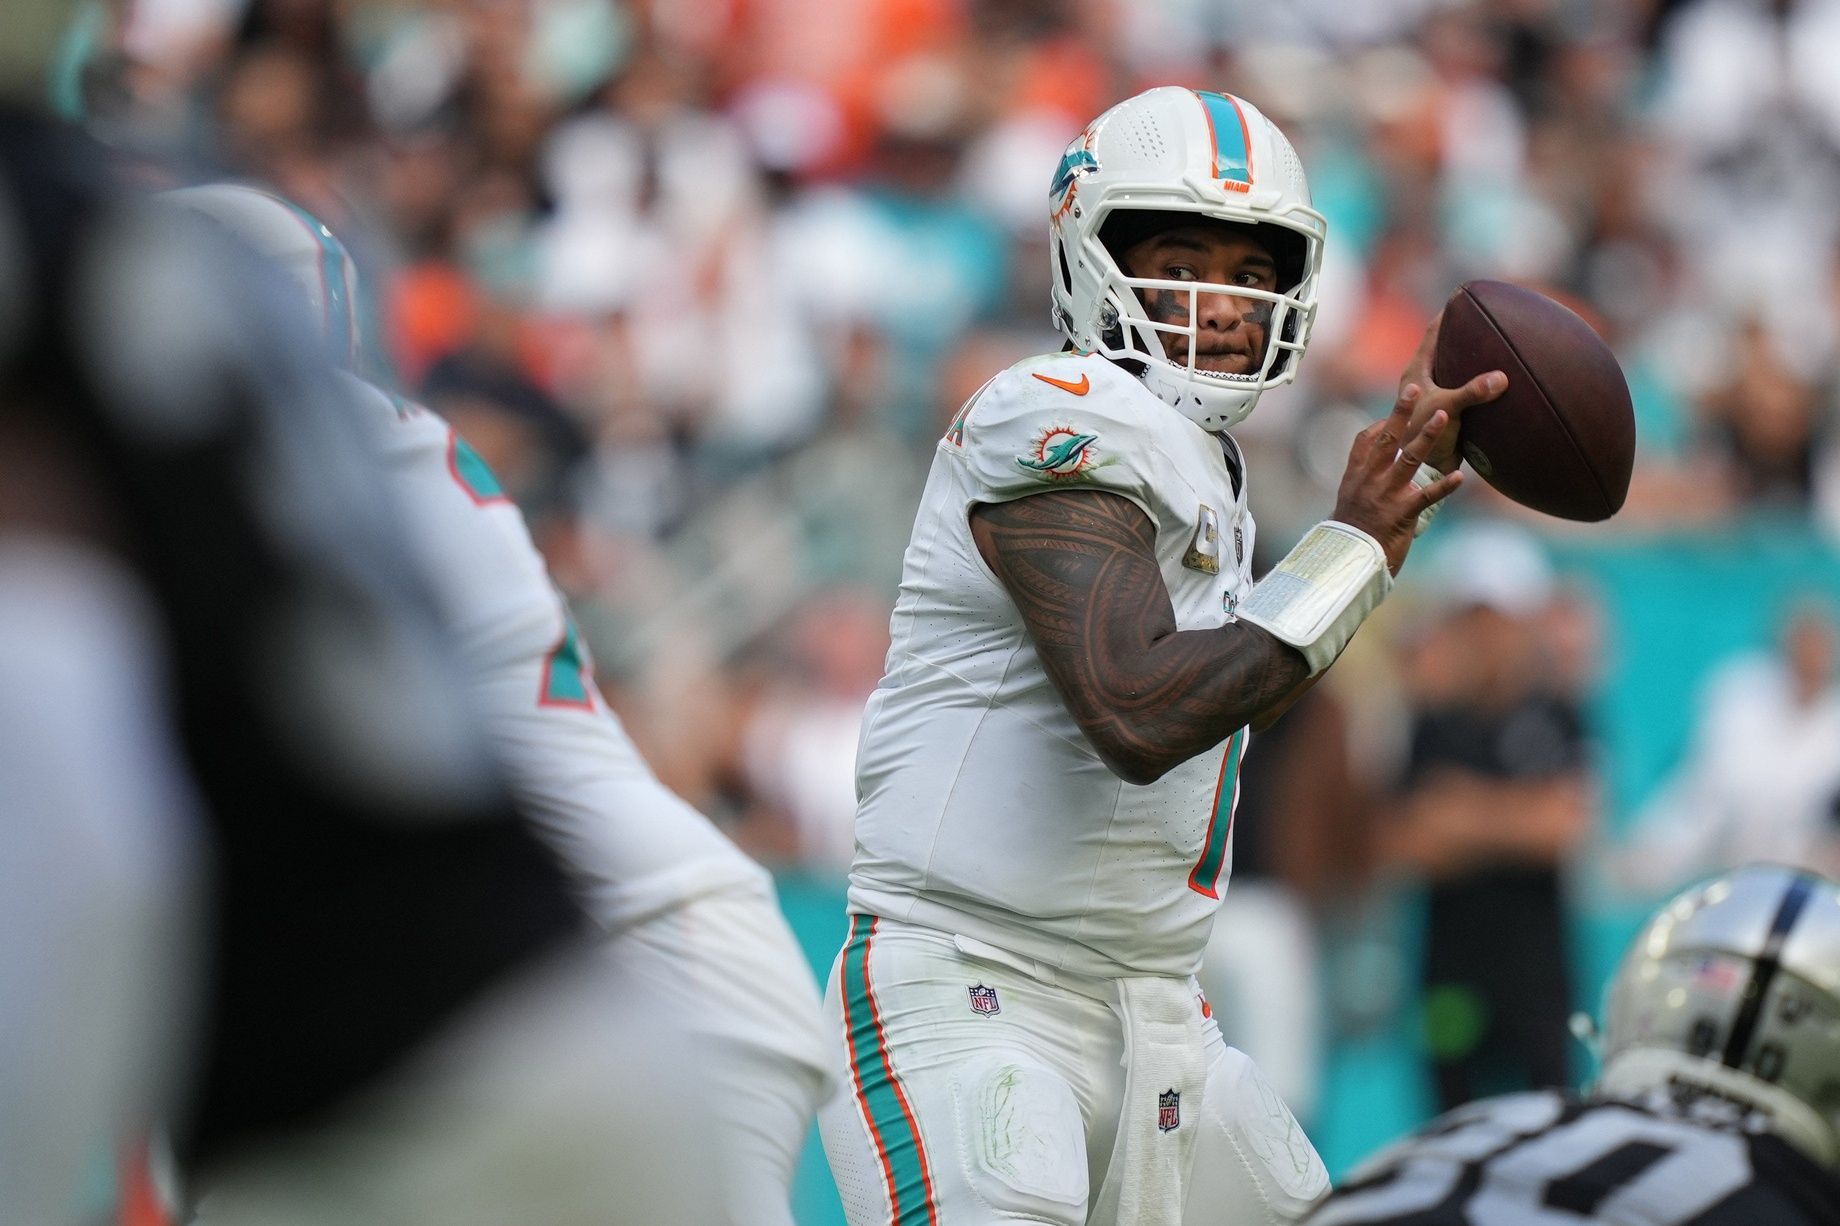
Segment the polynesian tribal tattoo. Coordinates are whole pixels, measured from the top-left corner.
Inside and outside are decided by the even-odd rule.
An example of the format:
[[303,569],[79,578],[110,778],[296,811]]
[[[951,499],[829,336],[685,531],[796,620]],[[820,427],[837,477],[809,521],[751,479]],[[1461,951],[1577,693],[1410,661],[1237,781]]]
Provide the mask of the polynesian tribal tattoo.
[[1050,492],[972,509],[972,527],[978,546],[1023,616],[1050,678],[1095,749],[1123,778],[1144,783],[1219,743],[1294,692],[1309,676],[1302,655],[1250,624],[1230,623],[1216,629],[1178,631],[1170,599],[1155,558],[1155,525],[1136,504],[1115,494],[1087,490]]

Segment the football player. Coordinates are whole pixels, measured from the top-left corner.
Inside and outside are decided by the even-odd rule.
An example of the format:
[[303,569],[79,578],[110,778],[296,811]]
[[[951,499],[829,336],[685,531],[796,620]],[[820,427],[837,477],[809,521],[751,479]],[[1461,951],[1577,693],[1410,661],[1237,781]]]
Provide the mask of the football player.
[[[174,684],[162,636],[162,613],[144,562],[124,545],[115,506],[121,495],[97,457],[96,397],[84,386],[93,371],[75,359],[83,316],[72,308],[74,272],[119,219],[96,149],[7,95],[0,71],[0,370],[0,932],[0,1099],[0,1217],[25,1224],[99,1221],[94,1173],[124,1136],[165,1105],[181,1070],[180,1045],[198,963],[196,902],[206,881],[204,809],[172,717]],[[132,271],[111,260],[104,293],[131,283]]]
[[1607,992],[1602,1074],[1590,1096],[1541,1091],[1487,1099],[1456,1110],[1368,1161],[1308,1220],[1311,1226],[1772,1226],[1804,1226],[1840,1222],[1840,886],[1801,870],[1756,864],[1689,889],[1661,908],[1633,942]]
[[[285,1173],[222,1219],[237,1222],[505,1223],[664,1220],[708,1185],[701,1126],[689,1127],[680,1045],[627,1023],[617,975],[591,946],[560,864],[506,797],[471,717],[444,634],[396,533],[322,356],[304,344],[299,306],[270,291],[266,268],[194,218],[132,196],[112,177],[105,152],[66,126],[0,101],[0,691],[0,854],[8,953],[0,959],[0,1216],[10,1223],[92,1222],[110,1147],[159,1116],[171,1121],[174,1161],[198,1184]],[[643,1042],[643,1054],[607,1048],[610,1022]],[[635,1168],[658,1173],[645,1188],[622,1176]]]
[[[716,1095],[718,1169],[709,1176],[725,1190],[721,1222],[791,1224],[789,1186],[816,1107],[832,1083],[814,979],[778,906],[769,875],[653,775],[594,685],[586,650],[518,511],[475,452],[437,414],[346,375],[347,389],[363,403],[390,489],[446,619],[455,630],[471,685],[518,798],[571,870],[632,1003],[681,1036]],[[221,184],[170,191],[164,197],[214,219],[288,272],[307,299],[336,360],[356,360],[355,272],[343,245],[321,221],[281,198],[249,186]]]
[[1170,86],[1147,91],[1101,114],[1064,153],[1049,188],[1053,317],[1068,346],[998,373],[958,412],[938,446],[904,565],[886,677],[868,705],[858,761],[857,849],[849,887],[850,933],[828,984],[826,1015],[850,1062],[851,1089],[820,1112],[824,1141],[852,1222],[1253,1223],[1295,1220],[1328,1188],[1324,1167],[1288,1111],[1243,1054],[1225,1046],[1193,979],[1229,870],[1237,773],[1253,727],[1271,719],[1333,661],[1390,588],[1423,514],[1458,486],[1452,418],[1506,388],[1500,371],[1447,390],[1428,379],[1433,330],[1407,370],[1392,414],[1356,437],[1333,511],[1262,582],[1252,582],[1246,463],[1229,433],[1268,388],[1293,380],[1311,333],[1325,230],[1290,142],[1250,102]]

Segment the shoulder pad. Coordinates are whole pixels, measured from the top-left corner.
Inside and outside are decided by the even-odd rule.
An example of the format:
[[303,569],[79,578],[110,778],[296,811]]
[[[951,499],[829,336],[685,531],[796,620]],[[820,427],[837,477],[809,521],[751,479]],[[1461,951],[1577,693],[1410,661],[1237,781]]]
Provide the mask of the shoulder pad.
[[1095,488],[1121,494],[1150,509],[1150,479],[1161,461],[1158,414],[1172,413],[1132,376],[1101,357],[1064,353],[1026,359],[995,377],[957,416],[944,444],[962,454],[985,501],[1002,501],[1055,489]]

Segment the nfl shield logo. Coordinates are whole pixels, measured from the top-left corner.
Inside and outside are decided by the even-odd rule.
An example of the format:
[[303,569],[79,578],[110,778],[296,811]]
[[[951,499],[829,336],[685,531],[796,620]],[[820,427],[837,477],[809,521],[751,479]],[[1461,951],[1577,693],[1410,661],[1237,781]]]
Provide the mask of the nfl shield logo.
[[1180,1122],[1179,1111],[1179,1092],[1172,1088],[1158,1094],[1158,1124],[1159,1130],[1166,1133],[1179,1127]]
[[980,984],[968,987],[968,992],[971,1008],[976,1013],[984,1015],[993,1015],[1001,1012],[996,989]]

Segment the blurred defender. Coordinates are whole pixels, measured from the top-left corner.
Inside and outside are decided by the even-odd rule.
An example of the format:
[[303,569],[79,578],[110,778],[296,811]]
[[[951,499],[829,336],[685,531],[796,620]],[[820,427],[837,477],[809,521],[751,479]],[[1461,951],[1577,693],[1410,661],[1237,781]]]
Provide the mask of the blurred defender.
[[82,372],[69,354],[67,330],[44,307],[69,297],[73,260],[104,227],[106,180],[81,139],[0,98],[0,934],[0,1219],[28,1226],[97,1221],[106,1199],[90,1190],[118,1144],[166,1107],[183,1070],[180,1053],[201,966],[199,896],[207,881],[205,809],[188,769],[172,709],[174,690],[153,583],[124,547],[115,507],[120,496],[96,461]]
[[1356,438],[1335,509],[1266,580],[1253,584],[1245,464],[1227,430],[1249,414],[1264,389],[1293,379],[1311,331],[1325,228],[1289,141],[1248,102],[1225,95],[1162,87],[1104,113],[1066,150],[1050,186],[1053,315],[1069,346],[998,373],[960,412],[939,444],[904,565],[886,675],[868,708],[860,747],[850,933],[826,993],[829,1021],[851,1064],[852,1089],[821,1112],[825,1144],[852,1222],[1255,1223],[1295,1220],[1327,1189],[1326,1172],[1295,1120],[1243,1054],[1226,1047],[1193,978],[1229,873],[1237,771],[1253,723],[1269,720],[1333,660],[1390,587],[1423,513],[1458,485],[1451,416],[1506,387],[1498,371],[1451,391],[1430,384],[1427,343],[1406,373],[1393,414]]
[[1550,1090],[1493,1098],[1454,1111],[1366,1163],[1309,1221],[1310,1226],[1730,1226],[1811,1226],[1840,1222],[1840,886],[1804,871],[1751,865],[1684,892],[1661,909],[1633,942],[1608,991],[1601,1079],[1585,1099]]
[[[718,1167],[700,1177],[723,1190],[723,1210],[701,1221],[790,1225],[789,1187],[817,1105],[830,1084],[815,982],[780,911],[767,873],[654,777],[593,684],[584,647],[517,510],[472,449],[437,415],[348,376],[345,387],[362,405],[404,526],[459,643],[470,686],[518,797],[574,876],[620,977],[627,1003],[652,1025],[679,1034],[696,1071],[711,1083]],[[210,217],[286,270],[302,290],[336,360],[356,359],[355,270],[343,247],[322,222],[280,198],[244,185],[214,185],[168,192],[164,198]]]
[[[701,1099],[676,1043],[630,1023],[613,973],[582,939],[586,923],[555,860],[501,790],[453,672],[446,639],[399,543],[322,356],[304,346],[298,304],[270,292],[265,268],[192,218],[148,206],[111,182],[102,152],[72,130],[0,103],[0,711],[0,910],[7,922],[0,981],[0,1218],[25,1226],[100,1221],[93,1188],[114,1146],[167,1119],[181,1170],[223,1189],[241,1184],[236,1223],[597,1223],[701,1213],[699,1135],[682,1121]],[[610,1024],[633,1036],[635,1051],[607,1050]]]

